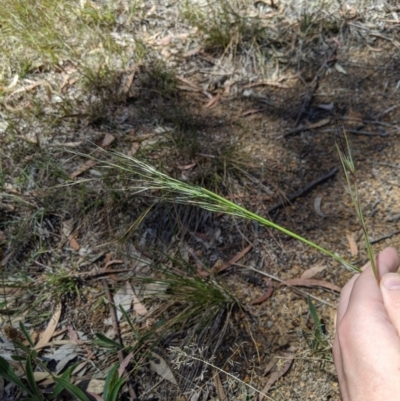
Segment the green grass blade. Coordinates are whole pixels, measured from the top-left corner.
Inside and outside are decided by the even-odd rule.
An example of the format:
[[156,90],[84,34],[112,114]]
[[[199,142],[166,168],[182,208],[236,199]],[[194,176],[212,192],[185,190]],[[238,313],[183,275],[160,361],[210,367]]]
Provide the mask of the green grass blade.
[[74,397],[80,401],[89,401],[89,399],[82,390],[78,387],[72,384],[70,381],[63,377],[54,377],[54,381],[61,386]]
[[[62,373],[61,378],[66,380],[70,382],[72,371],[82,362],[78,362],[73,365],[67,368],[63,374]],[[64,388],[60,383],[56,383],[55,387],[52,394],[51,395],[51,399],[53,399],[55,398],[61,393]]]
[[101,333],[95,333],[95,334],[97,338],[94,342],[102,346],[109,348],[123,349],[122,345],[112,340],[103,334]]
[[312,343],[312,350],[315,352],[319,344],[325,347],[328,345],[323,332],[322,329],[322,324],[317,312],[316,308],[312,302],[310,297],[307,297],[307,301],[310,313],[313,320],[315,329],[314,330],[314,339]]
[[337,144],[336,145],[339,156],[342,166],[346,181],[347,186],[349,190],[351,199],[354,207],[356,211],[358,219],[362,229],[364,243],[366,247],[368,257],[375,277],[378,283],[379,278],[376,266],[374,254],[369,240],[367,228],[360,204],[357,182],[355,174],[355,167],[354,162],[352,158],[350,145],[347,136],[345,132],[343,132],[345,138],[347,155],[341,150]]
[[103,394],[103,399],[106,401],[116,401],[118,396],[119,391],[122,385],[124,384],[125,380],[124,378],[119,378],[118,374],[118,370],[119,364],[116,364],[109,372],[106,379]]
[[19,324],[19,326],[24,335],[32,349],[34,348],[34,344],[29,334],[29,333],[26,328],[22,321]]
[[[141,161],[117,152],[111,152],[116,161],[108,161],[100,160],[92,156],[82,155],[96,160],[106,168],[114,168],[119,171],[125,172],[129,174],[136,174],[140,177],[137,182],[131,189],[136,193],[155,190],[163,192],[167,201],[192,205],[214,212],[220,212],[258,222],[262,225],[275,229],[321,252],[337,261],[343,265],[348,269],[359,272],[359,268],[353,265],[334,253],[295,233],[234,203],[219,195],[207,189],[175,179],[161,172]],[[99,149],[101,151],[106,152],[105,150]]]
[[25,385],[20,379],[14,372],[10,364],[5,359],[0,356],[0,376],[9,381],[15,384],[21,389],[31,396],[32,398],[34,395]]
[[28,355],[25,366],[25,372],[27,381],[29,386],[31,390],[31,394],[38,400],[42,400],[42,396],[41,395],[34,377],[33,366],[32,358],[31,355]]

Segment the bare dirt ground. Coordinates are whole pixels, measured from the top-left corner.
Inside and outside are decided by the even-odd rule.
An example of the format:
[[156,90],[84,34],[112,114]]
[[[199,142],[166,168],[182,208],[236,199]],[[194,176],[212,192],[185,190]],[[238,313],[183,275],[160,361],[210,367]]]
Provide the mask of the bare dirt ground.
[[[189,18],[196,4],[145,2],[134,32],[148,52],[144,58],[121,71],[115,80],[98,85],[92,96],[101,100],[96,117],[84,102],[43,133],[40,117],[24,122],[17,110],[36,106],[18,93],[4,95],[2,117],[8,125],[2,136],[2,187],[0,213],[0,240],[5,281],[18,285],[5,287],[18,314],[2,319],[3,327],[17,327],[22,319],[36,337],[60,304],[63,311],[47,358],[76,332],[84,340],[71,361],[92,361],[84,369],[83,378],[104,380],[108,368],[118,360],[117,352],[107,353],[104,343],[93,343],[94,333],[102,333],[115,340],[107,295],[109,289],[114,297],[129,282],[137,291],[141,308],[130,311],[136,332],[125,322],[120,323],[124,347],[134,346],[135,366],[130,371],[133,387],[140,400],[173,400],[262,399],[256,390],[262,391],[274,400],[341,400],[330,350],[339,291],[353,273],[306,245],[252,222],[183,206],[154,203],[152,197],[118,192],[122,173],[104,171],[67,150],[89,154],[94,144],[137,157],[179,179],[204,186],[338,254],[359,267],[367,261],[361,229],[344,180],[336,147],[343,127],[349,137],[356,169],[362,207],[375,253],[390,245],[400,249],[399,154],[400,21],[396,4],[360,6],[350,3],[332,10],[301,13],[302,6],[294,2],[256,2],[238,10],[258,15],[271,36],[256,44],[232,23],[228,43],[220,47],[208,41],[213,35]],[[215,271],[226,264],[216,278],[242,305],[225,310],[200,334],[190,337],[192,327],[172,327],[164,337],[156,326],[173,318],[176,305],[190,306],[188,293],[178,300],[147,301],[137,284],[137,276],[161,280],[166,270],[181,273],[184,265],[198,272],[205,268]],[[21,88],[43,80],[62,89],[63,96],[74,95],[74,63],[64,59],[59,70],[35,68]],[[160,356],[168,366],[161,374],[149,361],[148,351]],[[322,324],[319,336],[306,298],[310,295]],[[122,20],[113,32],[115,41],[130,41]],[[35,101],[49,96],[45,85],[38,86]],[[118,272],[101,276],[110,265]],[[68,296],[56,297],[60,286]],[[188,353],[179,364],[180,349]],[[25,306],[34,303],[37,315]],[[60,186],[73,178],[76,185]],[[125,388],[122,397],[132,397]],[[10,389],[3,394],[11,400]]]

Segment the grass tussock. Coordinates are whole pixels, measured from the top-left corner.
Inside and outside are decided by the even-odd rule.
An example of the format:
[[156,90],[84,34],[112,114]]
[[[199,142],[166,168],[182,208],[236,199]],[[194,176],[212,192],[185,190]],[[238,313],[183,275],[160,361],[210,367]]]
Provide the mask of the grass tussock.
[[250,47],[255,44],[259,45],[268,41],[268,28],[254,12],[252,16],[246,12],[246,7],[243,7],[243,3],[239,1],[227,1],[223,0],[218,2],[213,1],[197,2],[186,0],[181,7],[181,14],[184,20],[198,29],[204,36],[205,43],[209,49],[220,49],[225,50],[230,49],[234,51]]

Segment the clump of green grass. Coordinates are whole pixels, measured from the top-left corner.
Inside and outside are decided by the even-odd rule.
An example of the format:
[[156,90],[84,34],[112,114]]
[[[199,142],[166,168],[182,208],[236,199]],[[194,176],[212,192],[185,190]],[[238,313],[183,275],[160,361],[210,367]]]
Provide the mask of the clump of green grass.
[[47,290],[49,297],[53,300],[80,300],[82,283],[78,277],[74,277],[70,272],[63,268],[58,268],[60,269],[55,269],[51,272],[47,272],[45,276],[44,283],[44,289]]
[[[24,373],[22,377],[15,372],[11,364],[4,358],[0,356],[0,377],[15,385],[20,392],[19,397],[27,397],[33,401],[43,401],[47,399],[56,399],[62,392],[66,392],[71,397],[80,401],[89,401],[89,395],[72,382],[72,373],[79,363],[70,366],[60,375],[56,375],[50,371],[46,363],[43,363],[26,327],[20,322],[20,332],[16,329],[11,327],[8,332],[13,334],[11,339],[14,343],[16,351],[13,359],[17,360]],[[120,390],[126,379],[119,377],[118,370],[119,364],[112,366],[106,378],[103,393],[104,400],[116,401]],[[46,377],[52,379],[55,384],[50,390],[51,392],[46,395],[35,378],[35,373],[42,373]],[[23,338],[28,345],[22,343]]]
[[146,66],[140,79],[141,83],[140,85],[142,90],[152,92],[166,98],[172,97],[177,95],[177,82],[175,78],[175,71],[168,67],[162,60],[158,60]]
[[311,318],[313,322],[313,327],[307,334],[309,345],[313,353],[318,353],[324,355],[324,359],[332,361],[331,348],[329,342],[326,335],[323,330],[323,325],[316,309],[309,296],[307,301]]
[[[4,116],[10,122],[14,122],[19,128],[34,127],[44,136],[52,132],[53,128],[63,126],[69,129],[86,117],[90,123],[111,115],[115,109],[113,105],[120,102],[121,98],[118,90],[126,68],[141,60],[144,56],[144,46],[134,37],[122,40],[116,32],[119,22],[119,16],[124,21],[132,20],[133,16],[140,19],[139,2],[134,2],[127,10],[119,9],[114,2],[98,4],[91,2],[37,0],[39,1],[5,0],[0,11],[0,44],[2,51],[0,58],[0,86],[5,89],[0,92],[0,99],[7,101]],[[30,83],[23,82],[25,78],[41,83],[36,87],[29,91]],[[75,81],[70,91],[69,80]],[[24,87],[29,89],[21,92]]]
[[200,30],[204,35],[205,42],[209,48],[226,49],[230,47],[236,49],[247,45],[265,41],[268,37],[267,32],[260,19],[254,16],[246,15],[245,10],[241,9],[240,2],[223,0],[218,2],[208,1],[203,5],[193,4],[191,0],[186,0],[181,8],[181,14],[186,21]]

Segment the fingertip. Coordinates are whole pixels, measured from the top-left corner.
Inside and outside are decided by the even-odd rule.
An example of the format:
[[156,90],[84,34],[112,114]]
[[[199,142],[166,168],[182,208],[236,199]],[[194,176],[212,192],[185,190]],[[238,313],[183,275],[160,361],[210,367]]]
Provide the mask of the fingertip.
[[379,254],[377,258],[377,267],[381,276],[387,273],[391,272],[395,272],[399,269],[400,259],[398,253],[396,249],[392,247],[388,247]]

